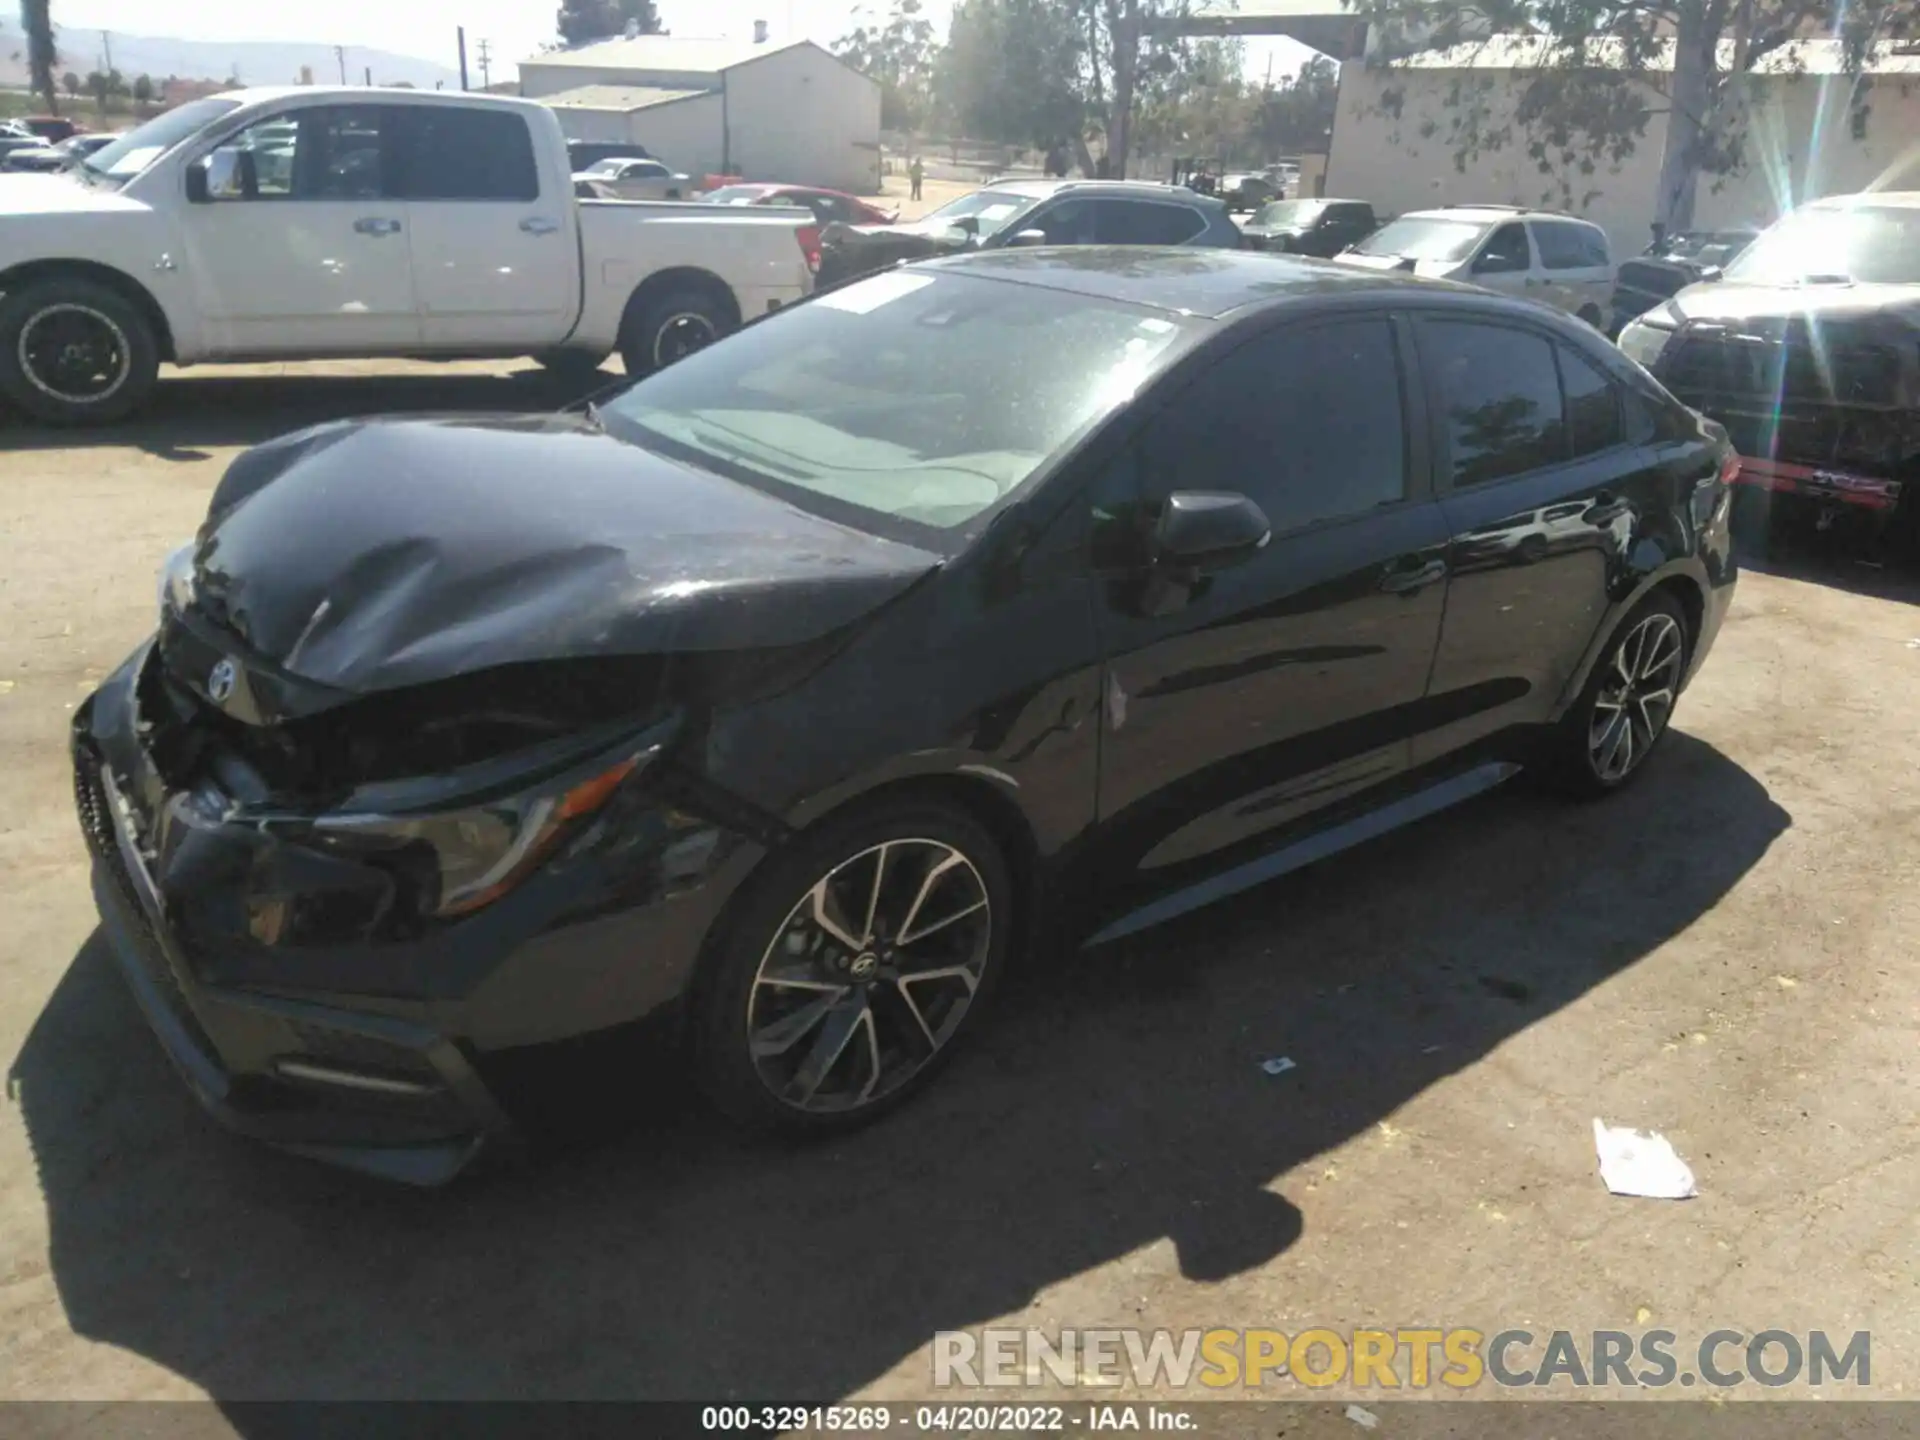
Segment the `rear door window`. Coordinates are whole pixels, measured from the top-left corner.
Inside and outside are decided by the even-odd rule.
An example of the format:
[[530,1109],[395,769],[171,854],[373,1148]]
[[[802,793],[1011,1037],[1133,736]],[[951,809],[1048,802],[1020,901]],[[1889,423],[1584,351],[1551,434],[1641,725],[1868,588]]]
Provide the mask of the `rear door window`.
[[1552,343],[1529,330],[1465,320],[1426,320],[1421,325],[1421,354],[1438,397],[1441,424],[1447,440],[1453,486],[1462,487],[1493,482],[1562,463],[1568,458],[1567,427]]
[[1543,268],[1550,270],[1568,270],[1605,267],[1609,263],[1604,237],[1590,227],[1566,222],[1545,221],[1532,224],[1534,240],[1539,251]]
[[1571,454],[1573,458],[1599,453],[1625,442],[1620,390],[1604,373],[1569,347],[1557,346]]
[[399,162],[402,198],[421,201],[486,201],[531,202],[539,198],[539,176],[528,126],[518,114],[503,110],[423,104],[395,107],[400,129]]
[[1106,199],[1096,202],[1096,243],[1120,245],[1180,245],[1194,239],[1207,228],[1206,218],[1188,206],[1148,201]]

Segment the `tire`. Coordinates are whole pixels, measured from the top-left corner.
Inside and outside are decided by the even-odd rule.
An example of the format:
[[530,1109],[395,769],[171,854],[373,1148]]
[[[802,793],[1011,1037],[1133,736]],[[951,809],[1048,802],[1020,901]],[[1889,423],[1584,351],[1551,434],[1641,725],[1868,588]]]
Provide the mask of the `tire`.
[[735,327],[735,319],[714,295],[696,288],[671,290],[632,309],[623,325],[619,349],[627,375],[636,378],[647,375],[724,336]]
[[75,276],[42,280],[0,299],[0,393],[32,418],[57,427],[105,424],[124,418],[148,398],[156,381],[160,348],[152,325],[140,308],[116,290]]
[[[693,1056],[701,1088],[725,1115],[749,1129],[798,1137],[834,1133],[860,1126],[897,1106],[930,1082],[980,1020],[1004,967],[1013,931],[1013,888],[1005,858],[987,830],[961,809],[935,802],[902,800],[827,822],[772,859],[737,898],[695,981],[690,1018]],[[825,896],[826,925],[815,920],[815,895]]]
[[555,378],[569,384],[587,384],[602,374],[602,366],[606,357],[574,349],[541,353],[533,357],[543,370]]
[[[1561,791],[1577,798],[1597,798],[1627,787],[1646,768],[1646,763],[1667,733],[1691,653],[1692,639],[1685,614],[1670,593],[1654,592],[1616,629],[1582,692],[1550,736],[1547,775]],[[1631,675],[1625,703],[1618,703],[1623,675]],[[1668,693],[1664,706],[1647,703],[1663,689]],[[1629,728],[1628,738],[1621,741],[1617,727],[1623,721]]]

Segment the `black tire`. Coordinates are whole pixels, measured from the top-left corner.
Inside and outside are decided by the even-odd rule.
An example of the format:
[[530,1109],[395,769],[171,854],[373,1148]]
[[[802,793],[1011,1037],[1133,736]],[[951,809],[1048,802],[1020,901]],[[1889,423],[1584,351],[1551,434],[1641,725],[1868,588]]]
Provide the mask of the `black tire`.
[[[1647,761],[1668,733],[1675,703],[1690,660],[1693,640],[1687,618],[1672,594],[1657,590],[1632,611],[1610,638],[1582,692],[1549,737],[1546,776],[1557,789],[1576,798],[1595,799],[1624,788],[1645,771]],[[1615,773],[1610,765],[1621,757],[1608,745],[1623,743],[1630,749],[1625,769]],[[1619,704],[1622,675],[1651,669],[1658,661],[1658,671],[1633,677],[1624,700]],[[1632,733],[1621,743],[1610,713],[1626,722]],[[1671,692],[1664,706],[1644,702],[1664,688]]]
[[[752,1130],[795,1136],[835,1133],[867,1123],[902,1103],[932,1080],[979,1023],[1006,963],[1014,925],[1014,892],[1005,858],[990,833],[962,809],[935,801],[903,798],[828,821],[770,860],[736,899],[695,980],[690,1018],[693,1056],[701,1088],[726,1116]],[[856,955],[813,922],[812,893],[825,885],[844,931],[862,927],[847,918],[870,890],[874,853],[885,845],[885,871],[876,911],[877,934],[848,937],[866,943]],[[942,849],[964,859],[928,885],[912,930],[920,931],[931,913],[938,922],[926,937],[899,926],[890,940],[887,917],[901,912]],[[852,1035],[822,1068],[804,1099],[809,1072],[841,1031]],[[786,1040],[786,1049],[755,1057],[752,1034]],[[977,886],[985,911],[965,909]],[[969,977],[944,973],[970,967],[977,955],[977,973]]]
[[636,378],[651,373],[720,338],[735,328],[736,321],[727,306],[711,293],[692,287],[669,291],[631,308],[622,328],[619,349],[627,374]]
[[574,349],[541,353],[533,357],[543,370],[557,379],[570,384],[587,384],[602,374],[602,366],[606,357]]
[[152,323],[140,307],[112,288],[81,278],[56,277],[32,283],[0,299],[0,393],[33,419],[55,426],[107,424],[124,418],[149,397],[157,379],[159,347]]

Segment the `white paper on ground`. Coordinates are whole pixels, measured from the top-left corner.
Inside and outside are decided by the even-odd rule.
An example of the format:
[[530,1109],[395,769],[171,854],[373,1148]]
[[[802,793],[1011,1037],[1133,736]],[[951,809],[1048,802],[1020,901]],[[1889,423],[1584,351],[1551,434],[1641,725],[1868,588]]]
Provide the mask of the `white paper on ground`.
[[1593,1123],[1601,1176],[1608,1189],[1614,1194],[1651,1198],[1682,1199],[1698,1195],[1693,1172],[1662,1135],[1609,1126],[1596,1117]]

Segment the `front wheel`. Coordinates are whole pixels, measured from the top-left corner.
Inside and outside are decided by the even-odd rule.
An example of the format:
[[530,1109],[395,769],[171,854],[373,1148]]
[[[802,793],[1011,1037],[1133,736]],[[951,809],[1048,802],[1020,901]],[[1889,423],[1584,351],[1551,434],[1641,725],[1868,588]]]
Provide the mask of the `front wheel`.
[[714,342],[734,327],[734,319],[713,295],[698,289],[675,290],[633,308],[623,325],[620,341],[621,360],[629,376],[636,378],[659,370]]
[[151,322],[138,306],[114,289],[80,278],[56,278],[30,284],[0,300],[0,392],[31,417],[51,425],[71,426],[107,423],[123,418],[148,397],[156,381],[160,350]]
[[964,812],[941,804],[906,803],[829,824],[774,860],[741,898],[695,989],[695,1050],[702,1086],[725,1114],[754,1128],[809,1135],[850,1128],[885,1112],[931,1080],[984,1009],[1008,951],[1012,927],[1012,888],[1005,860],[991,836]]
[[1685,616],[1672,596],[1657,592],[1640,605],[1619,628],[1582,692],[1553,735],[1550,771],[1566,792],[1590,799],[1619,790],[1635,779],[1667,731],[1687,667],[1690,644]]

